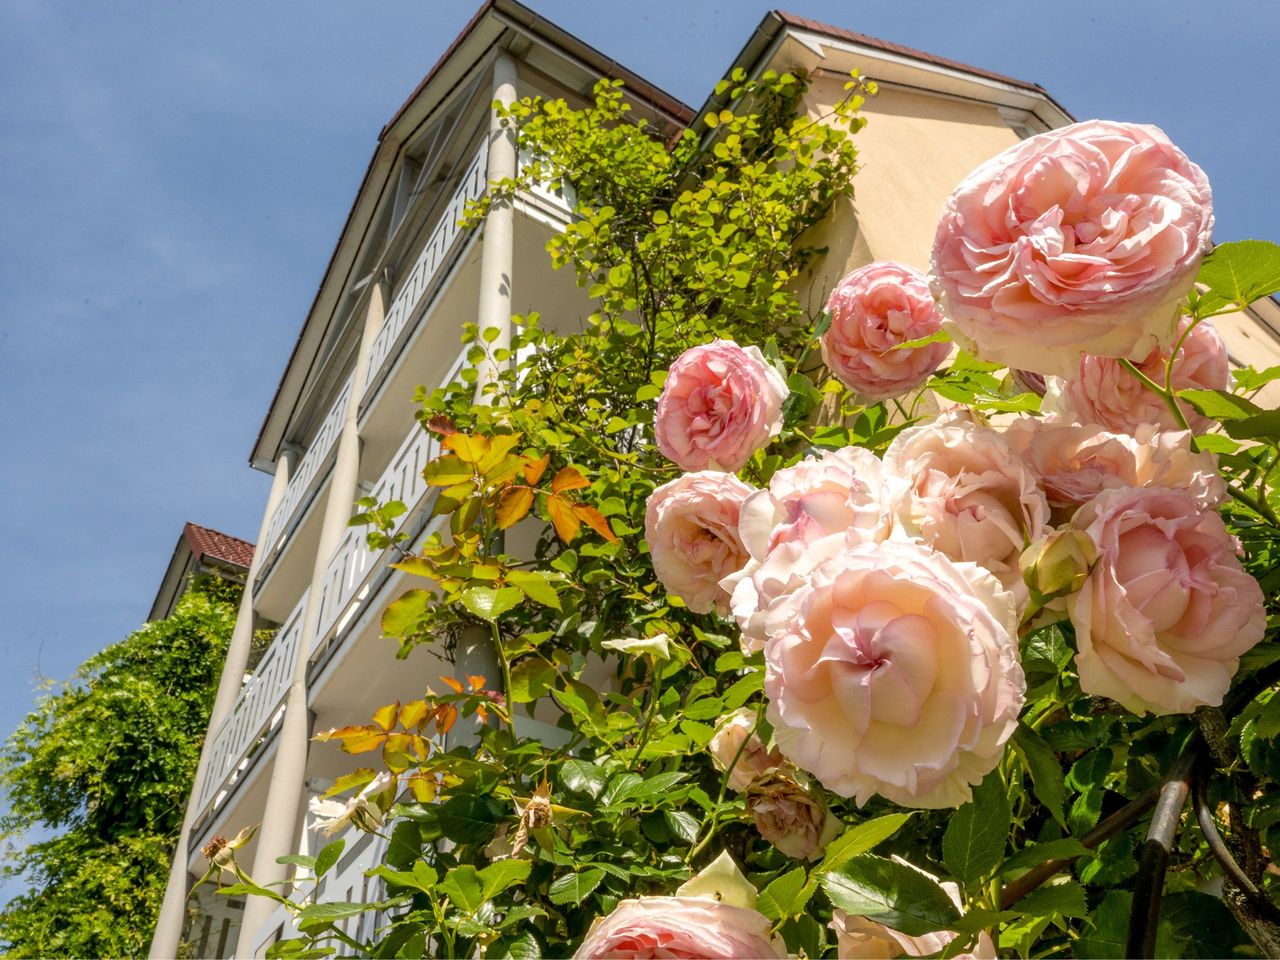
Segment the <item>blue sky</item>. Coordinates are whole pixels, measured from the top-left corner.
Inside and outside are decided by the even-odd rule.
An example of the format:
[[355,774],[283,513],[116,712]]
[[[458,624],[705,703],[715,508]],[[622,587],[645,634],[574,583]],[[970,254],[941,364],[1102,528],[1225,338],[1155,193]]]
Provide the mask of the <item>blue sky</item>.
[[[31,705],[41,678],[65,679],[89,654],[122,637],[144,618],[183,522],[188,519],[248,538],[256,536],[269,479],[247,468],[246,457],[381,127],[474,11],[471,2],[163,2],[2,0],[0,18],[0,544],[0,732],[12,730]],[[1280,16],[1268,2],[1219,2],[1213,11],[1192,2],[918,4],[788,0],[797,13],[1043,84],[1075,115],[1159,123],[1208,173],[1216,190],[1219,240],[1255,237],[1280,241],[1280,204],[1275,187],[1280,146]],[[534,0],[536,10],[691,104],[700,104],[769,4],[647,0],[643,3]]]

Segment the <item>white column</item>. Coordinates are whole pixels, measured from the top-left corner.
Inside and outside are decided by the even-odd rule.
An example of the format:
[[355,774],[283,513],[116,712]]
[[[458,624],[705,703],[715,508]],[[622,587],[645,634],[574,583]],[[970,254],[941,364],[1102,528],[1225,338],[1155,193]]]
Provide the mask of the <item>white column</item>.
[[[258,884],[269,885],[286,879],[289,867],[276,862],[278,858],[295,852],[310,737],[307,678],[311,641],[318,627],[325,575],[330,558],[346,532],[358,491],[359,454],[358,417],[370,347],[384,319],[386,297],[383,283],[374,282],[371,289],[345,417],[337,444],[301,633],[272,771],[251,875]],[[275,910],[275,903],[263,897],[249,896],[247,900],[235,955],[243,959],[252,955],[261,927]]]
[[[481,331],[492,328],[499,330],[497,338],[487,346],[490,351],[510,350],[511,337],[512,287],[514,230],[514,212],[510,200],[497,198],[492,204],[484,224],[478,310],[478,326]],[[490,118],[487,179],[491,182],[514,178],[517,171],[517,153],[514,126],[503,127],[496,111],[492,111]],[[493,67],[493,100],[508,106],[516,99],[516,64],[507,54],[498,54]],[[484,386],[496,377],[500,365],[486,358],[480,365],[476,388],[477,399],[481,398]]]
[[210,750],[219,728],[232,709],[241,691],[246,667],[251,650],[254,628],[253,582],[267,551],[264,541],[269,524],[285,493],[296,458],[295,452],[285,450],[277,460],[275,472],[241,599],[236,621],[227,651],[181,830],[178,836],[165,893],[150,948],[150,958],[170,958],[176,956],[183,928],[188,885],[189,835],[194,822],[201,812],[196,806],[205,779],[209,774],[207,768]]

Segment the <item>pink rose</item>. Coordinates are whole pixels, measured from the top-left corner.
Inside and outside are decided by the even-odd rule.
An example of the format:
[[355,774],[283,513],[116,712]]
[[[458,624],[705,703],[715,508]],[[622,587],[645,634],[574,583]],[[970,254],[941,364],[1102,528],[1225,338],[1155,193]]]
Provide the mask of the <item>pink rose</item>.
[[945,359],[951,347],[946,343],[933,343],[914,348],[893,349],[899,345],[940,331],[943,317],[934,300],[925,276],[909,266],[889,261],[877,261],[847,274],[836,286],[826,304],[832,322],[821,338],[822,357],[834,375],[847,386],[867,398],[878,400],[899,396],[921,385]]
[[[837,960],[890,960],[900,956],[921,957],[939,954],[958,935],[950,931],[939,931],[916,936],[908,936],[882,923],[836,909],[829,927],[837,934]],[[980,933],[971,951],[955,955],[956,960],[996,960],[998,955],[994,943],[985,931]],[[940,882],[941,886],[959,909],[961,905],[958,885],[951,882]],[[900,862],[910,866],[907,862],[895,857]]]
[[1023,416],[1009,424],[1003,433],[1011,448],[1023,458],[1041,480],[1049,504],[1064,521],[1079,507],[1106,489],[1119,487],[1158,486],[1186,489],[1204,509],[1215,507],[1225,498],[1225,485],[1218,471],[1216,455],[1191,450],[1191,435],[1185,431],[1161,431],[1151,424],[1138,425],[1133,434],[1109,432],[1096,424],[1083,425]]
[[686,471],[712,469],[736,472],[762,447],[782,430],[782,405],[789,392],[781,375],[768,363],[755,345],[743,348],[731,341],[718,340],[686,350],[672,365],[656,408],[655,427],[657,445],[664,456]]
[[977,565],[955,562],[919,543],[892,540],[852,547],[817,567],[789,600],[788,626],[765,644],[767,711],[780,752],[831,790],[862,804],[876,794],[903,806],[930,808],[957,807],[971,797],[971,786],[997,765],[1005,742],[1013,733],[1026,690],[1018,655],[1017,618],[1013,597]]
[[741,793],[759,776],[779,766],[783,761],[781,755],[775,750],[768,750],[754,730],[756,723],[756,711],[750,708],[742,707],[721,718],[707,747],[715,765],[722,772],[727,769],[737,756],[737,760],[727,782],[730,788]]
[[[1134,433],[1142,423],[1152,423],[1168,431],[1181,428],[1163,399],[1114,359],[1085,355],[1080,360],[1073,376],[1066,380],[1053,379],[1045,401],[1045,410],[1060,418],[1103,425],[1112,431]],[[1174,363],[1172,384],[1175,389],[1227,389],[1231,372],[1225,345],[1220,335],[1208,321],[1202,321],[1188,335]],[[1167,350],[1154,350],[1137,367],[1149,377],[1163,386],[1166,374]],[[1190,426],[1198,433],[1206,431],[1213,423],[1184,402],[1182,408]],[[1184,319],[1178,328],[1180,333],[1189,321]]]
[[1206,175],[1154,126],[1091,120],[1037,135],[1010,147],[972,172],[949,197],[935,235],[930,281],[947,317],[983,359],[1039,373],[1068,374],[1082,353],[1142,358],[1154,347],[1170,345],[1177,308],[1192,285],[1201,259],[1210,247],[1213,222],[1211,190]]
[[1189,713],[1201,705],[1219,705],[1238,667],[1238,658],[1262,639],[1266,623],[1263,594],[1257,582],[1243,568],[1237,556],[1238,545],[1216,512],[1206,511],[1186,492],[1162,488],[1125,488],[1105,491],[1076,514],[1075,523],[1096,543],[1100,556],[1083,588],[1066,602],[1077,640],[1077,669],[1083,691],[1115,700],[1134,713]]
[[729,611],[729,594],[719,586],[720,581],[746,564],[748,556],[737,531],[742,504],[753,489],[732,475],[713,471],[704,471],[684,475],[654,490],[647,501],[645,530],[655,572],[667,591],[682,598],[689,609],[700,614],[716,610],[723,614]]
[[[888,535],[892,524],[886,501],[880,461],[870,451],[855,447],[846,447],[806,459],[774,473],[767,488],[753,493],[743,505],[738,531],[753,560],[744,568],[726,578],[722,585],[731,595],[731,609],[741,628],[744,649],[751,652],[764,646],[767,614],[819,562],[849,543],[880,541]],[[822,543],[836,534],[834,542]]]
[[786,772],[779,770],[769,772],[755,779],[747,790],[745,806],[761,836],[785,855],[797,859],[815,860],[822,855],[828,845],[840,832],[843,823],[830,812],[825,800],[799,771],[789,768]]
[[997,432],[954,412],[899,433],[884,455],[884,470],[895,480],[894,508],[897,521],[906,535],[920,540],[955,560],[978,563],[996,575],[1021,603],[1028,598],[1017,563],[1025,547],[1048,531],[1049,508],[1035,474]]
[[574,956],[578,960],[689,960],[696,958],[732,960],[739,958],[779,958],[783,956],[770,940],[770,921],[756,910],[724,903],[710,897],[654,897],[622,900],[608,916],[596,921]]

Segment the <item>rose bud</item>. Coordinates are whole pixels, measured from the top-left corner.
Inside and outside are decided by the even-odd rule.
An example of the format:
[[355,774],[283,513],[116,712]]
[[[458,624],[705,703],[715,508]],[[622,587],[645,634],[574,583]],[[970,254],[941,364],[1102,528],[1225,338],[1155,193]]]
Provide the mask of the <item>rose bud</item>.
[[840,821],[831,814],[825,801],[804,775],[797,770],[774,770],[756,778],[747,789],[746,807],[762,837],[787,856],[799,859],[817,859],[840,830]]
[[1083,586],[1098,555],[1097,548],[1090,538],[1079,530],[1068,529],[1053,532],[1031,544],[1021,555],[1020,564],[1024,580],[1033,595],[1046,599],[1075,593]]

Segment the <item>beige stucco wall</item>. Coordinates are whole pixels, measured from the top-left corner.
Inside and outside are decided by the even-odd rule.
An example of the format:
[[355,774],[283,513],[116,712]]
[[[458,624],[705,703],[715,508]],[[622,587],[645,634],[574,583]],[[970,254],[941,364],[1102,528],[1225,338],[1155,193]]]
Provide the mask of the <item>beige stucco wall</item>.
[[[845,273],[874,259],[894,259],[926,271],[937,217],[947,196],[976,166],[1019,140],[994,107],[884,86],[876,96],[869,98],[862,112],[868,123],[855,137],[861,168],[856,176],[854,198],[841,204],[814,232],[813,243],[830,248],[829,256],[814,265],[804,282],[817,292],[825,293]],[[825,115],[844,94],[842,80],[819,77],[811,84],[804,106],[812,117]]]

